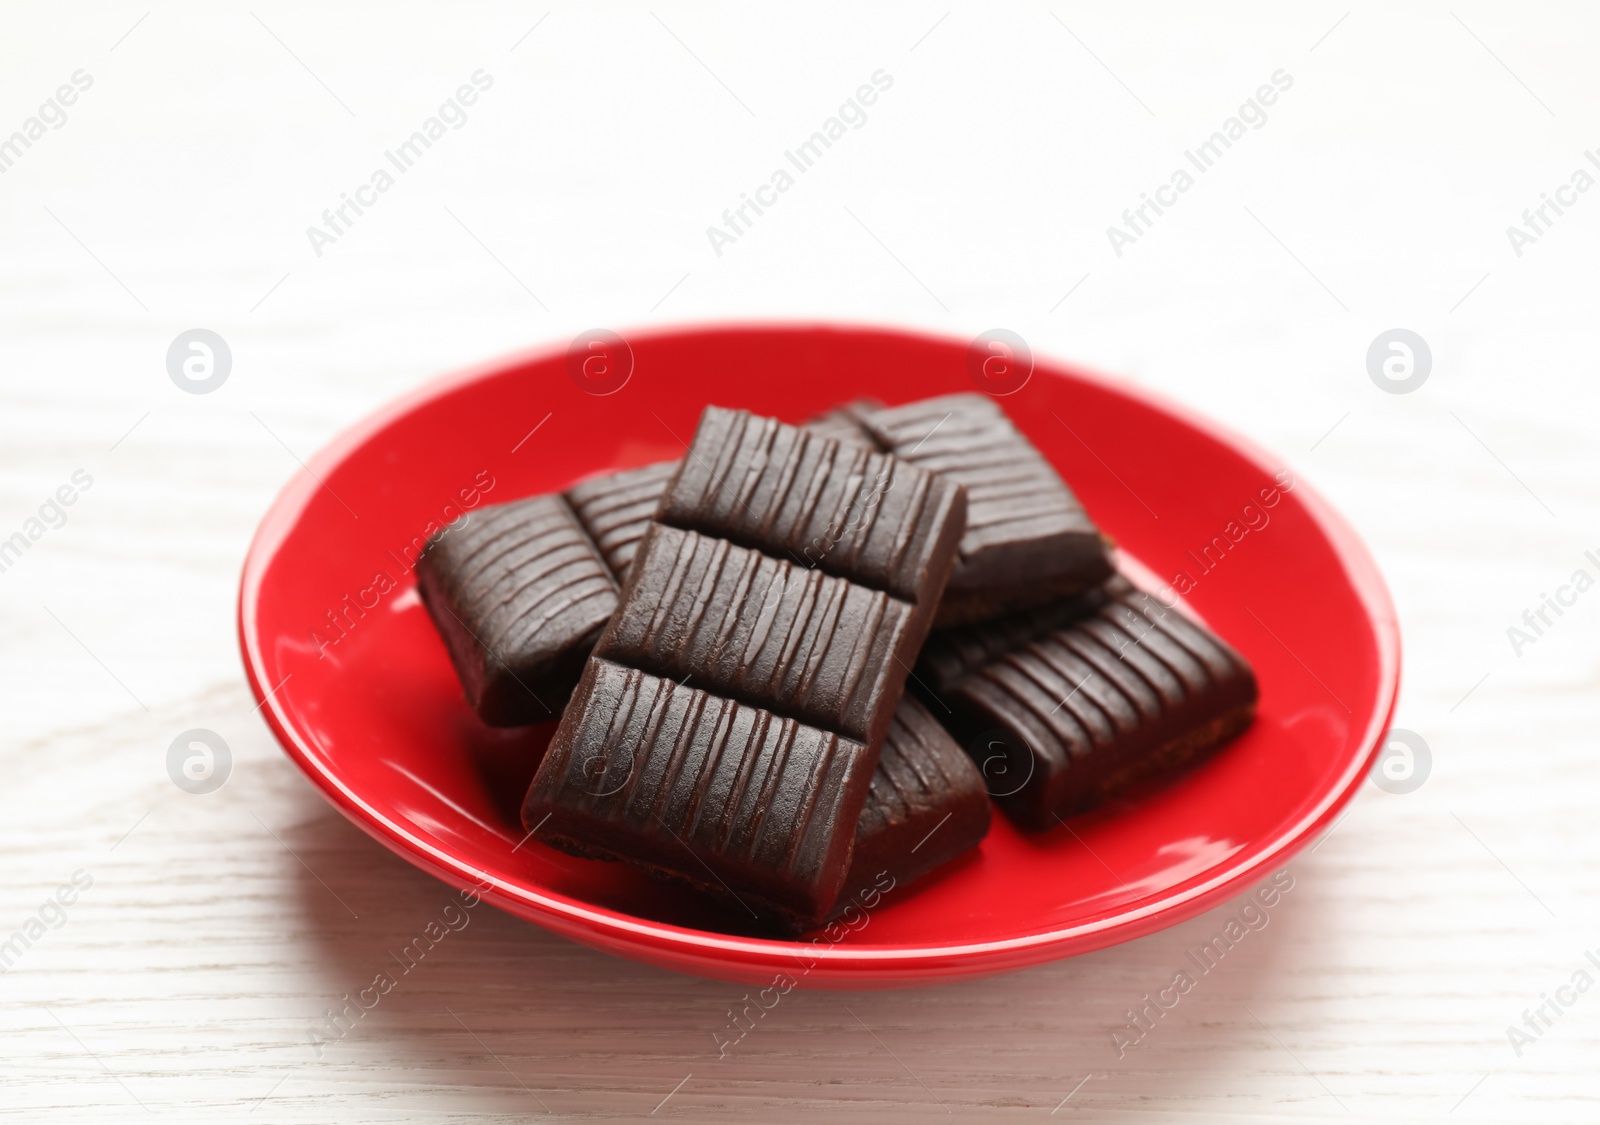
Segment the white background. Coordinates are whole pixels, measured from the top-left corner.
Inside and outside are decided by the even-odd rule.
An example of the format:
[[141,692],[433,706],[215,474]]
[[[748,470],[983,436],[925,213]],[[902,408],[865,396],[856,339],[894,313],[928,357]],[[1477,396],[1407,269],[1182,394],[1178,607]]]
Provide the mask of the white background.
[[[19,926],[78,868],[95,883],[0,982],[0,1118],[65,1120],[289,1121],[622,1118],[920,1121],[958,1119],[1592,1121],[1600,1112],[1600,996],[1587,994],[1518,1058],[1505,1032],[1597,949],[1597,593],[1517,656],[1505,631],[1598,548],[1594,263],[1600,191],[1589,192],[1518,258],[1505,231],[1598,150],[1594,12],[1581,5],[1238,5],[1202,18],[1187,6],[769,7],[296,4],[9,4],[0,15],[0,135],[8,135],[79,68],[94,86],[0,178],[0,538],[80,468],[95,484],[0,584],[0,933]],[[1297,883],[1270,924],[1120,1059],[1109,1032],[1231,908],[1123,947],[995,980],[872,995],[794,993],[726,1060],[711,1045],[742,989],[653,970],[579,948],[486,908],[321,1060],[306,1045],[309,1025],[439,913],[450,893],[351,828],[300,779],[253,710],[236,654],[232,615],[238,569],[255,523],[297,464],[344,426],[431,376],[580,330],[744,317],[824,318],[920,326],[960,337],[1003,325],[1035,348],[1173,396],[1253,437],[1329,496],[1363,533],[1387,575],[1402,617],[1407,664],[1398,721],[1432,747],[1432,775],[1405,797],[1367,786],[1333,836],[1290,866]],[[319,259],[304,232],[479,67],[495,78],[470,115]],[[894,87],[743,239],[716,256],[705,231],[879,68]],[[1150,233],[1116,257],[1104,232],[1280,67],[1294,85]],[[237,760],[227,786],[206,798],[179,793],[164,773],[167,743],[196,725],[223,733]],[[1365,370],[1368,343],[1393,326],[1421,332],[1433,351],[1432,376],[1415,394],[1385,394]],[[215,394],[183,394],[164,370],[168,342],[197,325],[227,338],[235,367]]]

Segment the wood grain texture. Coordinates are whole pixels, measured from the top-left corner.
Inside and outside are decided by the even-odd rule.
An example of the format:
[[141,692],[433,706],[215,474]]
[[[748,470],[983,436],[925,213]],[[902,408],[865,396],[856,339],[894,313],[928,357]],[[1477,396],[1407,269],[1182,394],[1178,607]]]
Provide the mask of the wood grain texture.
[[[94,483],[0,580],[0,932],[13,933],[80,869],[94,881],[0,978],[0,1120],[23,1122],[837,1121],[842,1122],[1587,1122],[1600,1115],[1600,996],[1591,990],[1518,1058],[1505,1034],[1599,947],[1600,595],[1589,592],[1518,654],[1505,634],[1600,548],[1593,190],[1517,257],[1505,229],[1583,165],[1600,99],[1593,81],[1594,12],[1475,9],[1140,6],[1138,12],[823,7],[742,20],[638,8],[398,7],[308,5],[131,7],[11,5],[0,16],[0,135],[8,136],[80,66],[96,81],[0,178],[0,531],[13,532],[81,468]],[[275,746],[242,682],[232,622],[240,562],[270,498],[335,433],[444,371],[594,327],[796,317],[905,324],[966,338],[1004,323],[1032,346],[1180,400],[1272,450],[1366,537],[1394,591],[1407,647],[1399,723],[1432,747],[1431,776],[1403,797],[1367,785],[1331,836],[1288,866],[1295,885],[1249,937],[1120,1058],[1110,1033],[1243,903],[1097,954],[952,987],[855,994],[792,992],[723,1058],[715,1042],[747,990],[604,957],[482,906],[319,1057],[311,1036],[456,899],[335,814]],[[704,234],[880,66],[896,80],[846,136],[718,257]],[[480,66],[497,81],[407,174],[318,257],[304,235]],[[1119,257],[1105,236],[1280,66],[1296,84]],[[164,370],[168,344],[198,324],[230,341],[234,372],[215,394],[183,394]],[[1364,367],[1374,336],[1402,324],[1429,340],[1435,368],[1417,393],[1383,394]],[[181,793],[166,775],[168,744],[194,726],[223,735],[235,765],[215,794]],[[530,400],[525,455],[565,420]],[[628,463],[679,457],[689,436],[665,431]],[[1117,453],[1063,417],[1113,472]]]

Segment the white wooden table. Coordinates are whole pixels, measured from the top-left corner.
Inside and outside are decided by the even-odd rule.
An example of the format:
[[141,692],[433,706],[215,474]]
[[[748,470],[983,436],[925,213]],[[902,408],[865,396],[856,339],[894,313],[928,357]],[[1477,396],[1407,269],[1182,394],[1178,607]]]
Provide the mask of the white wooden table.
[[[1520,1055],[1507,1035],[1600,949],[1596,733],[1600,723],[1600,594],[1585,594],[1519,653],[1506,633],[1600,549],[1594,260],[1600,192],[1558,194],[1595,146],[1594,15],[1579,8],[1240,7],[1203,21],[1185,5],[1129,10],[807,6],[782,13],[729,8],[273,3],[260,7],[13,4],[0,13],[0,137],[72,86],[0,164],[0,537],[39,532],[0,575],[0,935],[24,934],[0,979],[0,1116],[23,1121],[397,1121],[566,1119],[1151,1121],[1585,1121],[1600,1118],[1600,997],[1584,992]],[[1270,447],[1341,506],[1379,556],[1401,611],[1408,658],[1399,722],[1432,748],[1432,774],[1409,795],[1366,788],[1334,834],[1290,866],[1296,885],[1263,929],[1121,1058],[1110,1032],[1233,907],[1125,946],[994,980],[871,994],[793,993],[725,1060],[711,1040],[743,990],[597,955],[484,907],[341,1040],[314,1052],[309,1029],[441,912],[451,892],[376,845],[327,806],[277,749],[244,688],[232,626],[237,571],[255,522],[302,457],[377,405],[443,371],[580,330],[733,317],[810,317],[908,324],[963,336],[1004,325],[1033,345],[1185,400]],[[775,202],[715,249],[708,233],[876,72],[893,81]],[[167,777],[168,743],[196,726],[222,734],[235,761],[220,791],[192,796]],[[1427,339],[1433,373],[1416,393],[1386,394],[1367,375],[1368,344],[1396,326]],[[169,343],[198,326],[228,341],[232,373],[215,393],[185,394],[165,370]],[[1293,80],[1217,157],[1186,158],[1278,71]],[[1119,244],[1106,231],[1186,167],[1196,182]],[[386,156],[477,75],[435,143],[392,165]],[[1570,201],[1520,247],[1506,233],[1549,195]],[[316,241],[305,232],[350,195],[369,203]],[[72,485],[64,526],[46,500]],[[392,188],[356,193],[387,166]]]

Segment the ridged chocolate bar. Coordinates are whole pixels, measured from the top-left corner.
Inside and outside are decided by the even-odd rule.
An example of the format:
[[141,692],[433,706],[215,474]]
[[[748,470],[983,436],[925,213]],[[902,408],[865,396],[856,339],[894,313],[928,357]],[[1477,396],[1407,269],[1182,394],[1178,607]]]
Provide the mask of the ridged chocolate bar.
[[862,421],[868,412],[883,408],[883,403],[874,399],[859,399],[833,409],[806,422],[804,428],[822,436],[875,449],[879,448],[876,440]]
[[940,693],[948,689],[965,676],[986,664],[1058,628],[1067,626],[1102,608],[1115,599],[1133,591],[1134,587],[1121,574],[1115,574],[1105,582],[1081,593],[1060,599],[1042,607],[1013,611],[981,622],[938,629],[931,633],[915,669],[918,684]]
[[979,844],[989,829],[991,804],[985,782],[972,759],[919,701],[907,694],[897,708],[857,824],[853,860],[837,905],[846,906],[874,890],[899,894],[915,880]]
[[831,439],[746,412],[708,407],[702,416],[693,444],[663,495],[657,519],[663,523],[716,536],[860,583],[932,609],[944,586],[943,572],[965,520],[965,495],[959,484],[868,448]]
[[[821,921],[843,884],[860,814],[903,684],[924,639],[964,526],[963,488],[885,456],[746,413],[709,408],[632,562],[622,596],[534,780],[524,812],[525,824],[544,841],[583,854],[601,851],[705,889],[755,901],[794,928]],[[685,739],[695,742],[704,716],[715,716],[717,769],[737,778],[762,777],[758,804],[747,807],[748,786],[696,768],[683,783],[678,805],[717,829],[666,843],[648,817],[660,815],[619,791],[575,793],[568,777],[572,746],[626,747],[630,765],[678,781],[674,762]],[[693,691],[681,721],[624,728],[643,689],[626,688],[618,675],[667,702]],[[818,822],[814,806],[833,810]]]
[[633,563],[626,595],[595,648],[595,655],[675,680],[691,677],[693,685],[807,722],[873,746],[881,745],[895,703],[926,632],[926,614],[919,625],[915,607],[890,595],[691,531],[655,524],[648,530]]
[[968,496],[967,526],[937,620],[938,626],[977,621],[1008,610],[1042,605],[1096,585],[1110,576],[1111,566],[1101,535],[1063,479],[989,397],[976,394],[958,394],[862,413],[861,421],[883,448],[906,461],[964,485]]
[[1225,743],[1251,723],[1258,694],[1254,674],[1241,656],[1213,633],[1147,595],[1124,585],[1097,610],[1073,623],[1045,631],[952,677],[935,669],[959,669],[972,653],[957,654],[936,634],[924,655],[922,682],[937,683],[938,696],[951,711],[946,724],[978,762],[993,795],[1013,818],[1028,828],[1045,829],[1112,796],[1137,781],[1177,767]]
[[574,854],[624,859],[651,872],[737,899],[757,917],[777,917],[793,929],[805,929],[827,914],[841,887],[872,771],[869,750],[858,742],[687,686],[593,657],[527,794],[522,819],[545,842]]
[[618,604],[618,583],[562,496],[538,496],[473,512],[464,526],[441,533],[431,541],[416,563],[419,593],[447,647],[468,700],[487,724],[513,726],[554,719],[585,657]]
[[579,520],[598,547],[619,582],[624,580],[638,544],[655,513],[664,487],[677,470],[677,461],[668,461],[590,479],[572,487],[565,494]]

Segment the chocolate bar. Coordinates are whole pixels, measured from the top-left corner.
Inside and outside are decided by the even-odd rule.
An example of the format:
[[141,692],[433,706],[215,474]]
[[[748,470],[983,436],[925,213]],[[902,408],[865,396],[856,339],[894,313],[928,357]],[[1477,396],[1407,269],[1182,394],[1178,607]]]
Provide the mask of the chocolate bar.
[[461,527],[440,532],[429,543],[417,562],[419,593],[446,645],[468,700],[485,723],[494,726],[518,726],[557,718],[616,604],[621,583],[665,485],[677,468],[677,462],[663,462],[588,480],[559,495],[543,495],[484,508]]
[[1009,610],[1045,605],[1103,582],[1113,570],[1100,533],[1062,478],[989,397],[976,394],[957,394],[890,408],[860,411],[859,420],[883,449],[908,462],[964,485],[968,495],[968,519],[958,558],[937,615],[938,627],[981,620]]
[[961,486],[876,453],[741,412],[707,408],[696,435],[633,559],[619,606],[601,639],[533,781],[523,812],[525,825],[551,845],[584,854],[607,853],[733,899],[800,929],[823,919],[843,884],[859,817],[904,680],[925,636],[964,525],[965,497]]
[[805,423],[805,429],[841,441],[878,449],[877,441],[862,421],[869,412],[883,408],[883,404],[876,399],[859,399],[824,413]]
[[894,457],[744,412],[709,406],[704,412],[693,446],[661,498],[659,522],[716,536],[886,592],[931,613],[945,580],[930,568],[951,556],[964,524],[965,492],[957,483],[914,468]]
[[[965,636],[934,635],[923,654],[917,678],[949,709],[946,724],[974,758],[988,782],[990,794],[1023,826],[1042,830],[1124,791],[1136,782],[1177,768],[1221,746],[1251,724],[1258,695],[1255,676],[1241,655],[1207,629],[1119,579],[1110,583],[1100,604],[1083,615],[1084,600],[1067,611],[1078,619],[1030,631],[1018,617],[998,625],[976,626]],[[972,635],[987,628],[1007,634],[985,641]]]
[[555,719],[585,659],[618,604],[619,586],[606,562],[563,496],[547,495],[489,507],[469,516],[464,525],[437,535],[417,560],[418,591],[447,647],[469,702],[486,723],[502,727]]
[[600,858],[622,858],[655,875],[725,892],[759,917],[774,915],[802,928],[831,907],[853,842],[853,829],[865,794],[869,755],[865,746],[814,727],[600,658],[590,659],[559,729],[539,767],[522,812],[524,823],[544,842],[571,853]]
[[981,622],[936,629],[925,646],[916,669],[919,684],[930,685],[938,692],[948,689],[967,674],[1055,629],[1069,625],[1100,609],[1116,598],[1133,591],[1133,586],[1121,574],[1115,574],[1104,583],[1041,607],[1014,611]]
[[[599,859],[666,850],[666,862],[634,861],[661,878],[696,884],[677,873],[683,858],[706,854],[706,872],[725,884],[742,885],[759,876],[769,890],[742,897],[727,886],[724,893],[803,932],[825,908],[811,890],[837,858],[849,807],[849,782],[865,750],[859,744],[602,660],[592,660],[573,700],[591,716],[568,741],[554,743],[541,772],[556,780],[553,790],[524,809],[524,822],[540,825],[540,838],[571,853]],[[908,696],[899,704],[858,818],[850,868],[835,905],[842,907],[905,887],[978,844],[989,829],[990,802],[983,778],[970,758],[919,702]],[[781,837],[763,833],[763,809],[795,807],[807,823],[797,829],[792,812]],[[733,814],[714,823],[695,815],[711,793]],[[652,738],[674,746],[670,758],[637,753]],[[604,721],[598,700],[608,700],[615,717]]]
[[909,884],[978,844],[988,832],[991,804],[984,779],[971,758],[917,699],[908,694],[898,705],[858,822],[851,868],[834,909],[861,901],[874,892],[901,891]]
[[596,646],[595,655],[675,680],[691,677],[696,686],[787,715],[871,745],[881,745],[903,683],[927,629],[925,612],[919,624],[915,606],[884,593],[714,538],[657,523],[648,530],[635,557],[625,597]]
[[629,565],[658,505],[662,490],[677,470],[677,461],[667,461],[590,479],[572,487],[565,494],[577,517],[605,558],[619,583],[626,578]]

